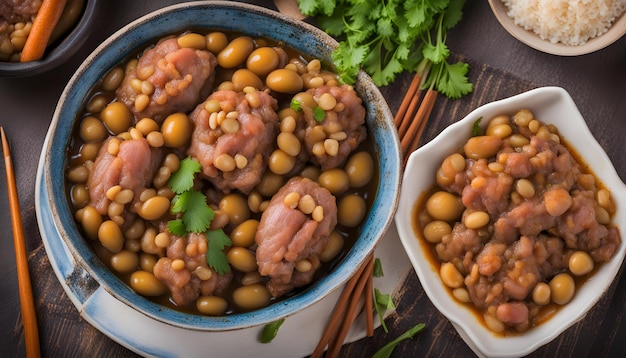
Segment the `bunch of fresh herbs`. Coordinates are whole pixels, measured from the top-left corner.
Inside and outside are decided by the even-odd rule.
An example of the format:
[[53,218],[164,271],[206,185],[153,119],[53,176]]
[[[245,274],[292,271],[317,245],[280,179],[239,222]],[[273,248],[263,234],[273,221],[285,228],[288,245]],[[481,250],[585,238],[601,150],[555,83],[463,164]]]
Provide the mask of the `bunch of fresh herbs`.
[[471,92],[473,87],[467,76],[469,65],[462,62],[452,64],[448,62],[450,52],[446,44],[447,31],[453,27],[461,20],[464,0],[298,0],[299,9],[305,15],[314,18],[320,27],[341,41],[338,47],[332,54],[332,60],[344,83],[353,83],[361,67],[371,76],[377,86],[385,86],[392,83],[398,74],[405,71],[428,74],[423,87],[434,89],[450,98],[458,98]]

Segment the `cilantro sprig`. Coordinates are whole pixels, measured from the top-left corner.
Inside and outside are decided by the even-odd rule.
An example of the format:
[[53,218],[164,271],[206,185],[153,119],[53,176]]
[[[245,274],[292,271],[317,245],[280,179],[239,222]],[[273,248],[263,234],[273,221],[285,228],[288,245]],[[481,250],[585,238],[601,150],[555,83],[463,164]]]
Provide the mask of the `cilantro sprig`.
[[371,357],[374,358],[386,358],[391,357],[391,355],[396,346],[405,340],[413,337],[417,334],[423,331],[426,327],[424,323],[420,323],[410,328],[401,335],[396,338],[388,343],[384,346]]
[[360,68],[368,72],[377,86],[384,86],[393,82],[398,74],[404,71],[417,72],[430,68],[424,86],[436,90],[450,98],[458,98],[471,92],[473,88],[467,77],[469,66],[465,63],[460,62],[453,64],[448,63],[449,50],[445,43],[447,31],[453,27],[460,21],[465,0],[389,0],[382,2],[375,0],[298,0],[300,11],[305,15],[315,18],[321,28],[331,35],[341,40],[338,47],[332,54],[332,60],[340,75],[340,79],[346,83],[353,83]]
[[190,233],[205,233],[207,238],[208,246],[206,257],[207,265],[213,269],[219,274],[226,274],[231,269],[223,249],[233,244],[230,239],[222,230],[208,230],[214,217],[214,212],[208,204],[206,196],[201,192],[194,189],[195,174],[201,172],[201,164],[188,156],[181,161],[179,169],[173,173],[168,181],[168,185],[176,195],[172,200],[172,206],[170,210],[173,214],[179,214],[180,218],[168,221],[168,230],[175,235],[183,237]]
[[270,343],[276,336],[281,325],[284,323],[285,319],[283,318],[276,321],[270,323],[264,326],[259,336],[259,341],[262,343]]

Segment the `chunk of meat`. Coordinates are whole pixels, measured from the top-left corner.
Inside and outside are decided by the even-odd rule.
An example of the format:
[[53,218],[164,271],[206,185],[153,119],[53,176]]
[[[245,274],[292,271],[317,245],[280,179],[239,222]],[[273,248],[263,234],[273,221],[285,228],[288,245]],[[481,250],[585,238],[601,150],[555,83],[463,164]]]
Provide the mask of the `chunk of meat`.
[[[127,74],[116,93],[120,101],[126,104],[137,120],[147,117],[151,118],[160,123],[170,114],[178,112],[189,112],[204,98],[210,93],[214,80],[217,62],[215,56],[208,51],[188,48],[180,48],[176,39],[167,39],[148,50],[140,57],[136,67]],[[149,96],[149,104],[143,108],[137,108],[135,102],[138,96],[143,93],[141,87],[137,89],[137,80],[149,82],[155,90]]]
[[[185,238],[175,236],[166,251],[166,256],[159,258],[154,267],[153,272],[156,278],[166,285],[170,290],[173,301],[180,306],[184,306],[192,303],[201,295],[205,296],[220,292],[227,288],[233,276],[232,271],[223,275],[219,275],[207,266],[206,259],[207,242],[205,234],[197,234],[191,233]],[[172,264],[176,260],[183,260],[186,266],[182,268],[173,268]],[[211,272],[210,277],[206,279],[207,269]]]
[[528,323],[529,313],[528,308],[524,302],[509,302],[498,305],[496,312],[496,317],[501,321],[506,324],[511,325],[516,325],[526,323]]
[[[340,86],[324,86],[307,90],[314,98],[320,98],[327,93],[333,96],[338,104],[334,109],[325,111],[325,117],[321,120],[316,120],[315,109],[302,105],[306,126],[296,134],[304,142],[304,146],[308,152],[313,163],[320,165],[323,170],[340,166],[354,149],[366,138],[367,134],[365,123],[366,112],[361,99],[350,85],[342,85]],[[337,153],[331,153],[314,150],[314,146],[325,139],[319,137],[318,126],[322,128],[328,139],[338,138],[338,144]],[[345,135],[336,133],[344,133]]]
[[[287,182],[273,197],[269,205],[262,215],[257,231],[255,239],[258,246],[256,256],[260,274],[271,277],[266,286],[274,297],[279,297],[295,287],[300,287],[309,283],[320,264],[319,255],[328,241],[328,237],[334,229],[337,222],[337,214],[336,199],[329,191],[310,179],[298,177],[294,177]],[[318,222],[313,219],[310,214],[306,214],[299,209],[285,204],[285,196],[295,192],[302,197],[308,194],[312,196],[317,206],[323,207],[323,219]],[[310,270],[303,272],[296,270],[296,264],[302,260],[308,260],[312,266]]]
[[41,5],[41,1],[25,0],[3,0],[0,4],[0,25],[5,22],[12,24],[22,21],[31,21],[32,16],[36,15]]
[[[90,200],[89,205],[95,208],[101,215],[105,215],[110,201],[106,196],[106,192],[113,186],[120,185],[122,189],[129,189],[133,191],[135,200],[139,199],[139,194],[147,187],[149,187],[162,161],[162,153],[160,149],[151,148],[146,139],[133,139],[121,141],[118,152],[114,155],[109,152],[109,144],[120,139],[111,137],[104,142],[95,161],[94,166],[90,171],[87,184],[89,190]],[[131,204],[128,208],[133,209]]]
[[[260,180],[267,167],[268,158],[274,148],[275,138],[278,130],[277,101],[266,92],[256,92],[248,94],[226,90],[219,90],[210,95],[205,102],[197,106],[190,116],[194,124],[194,129],[188,154],[199,161],[202,165],[202,174],[218,189],[227,193],[235,188],[248,194]],[[233,131],[218,124],[216,119],[210,118],[229,115],[234,112],[237,130]],[[228,170],[219,164],[220,158],[228,160],[241,160],[245,165],[236,164]],[[207,103],[219,102],[219,112],[210,112],[207,108]],[[220,111],[225,114],[219,116]]]

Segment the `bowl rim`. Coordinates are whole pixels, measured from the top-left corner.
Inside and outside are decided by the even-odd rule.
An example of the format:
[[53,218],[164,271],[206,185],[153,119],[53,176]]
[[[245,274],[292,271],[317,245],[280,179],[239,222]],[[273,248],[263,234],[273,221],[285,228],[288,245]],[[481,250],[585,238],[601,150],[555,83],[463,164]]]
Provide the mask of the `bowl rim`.
[[[380,178],[375,199],[372,206],[374,210],[365,223],[359,239],[359,245],[352,248],[341,261],[342,270],[335,269],[323,278],[292,297],[255,311],[221,317],[213,317],[185,314],[152,302],[134,292],[106,268],[81,235],[70,212],[64,184],[54,178],[62,178],[66,162],[65,149],[69,143],[74,120],[86,98],[87,93],[77,93],[76,86],[92,86],[95,81],[85,84],[91,78],[100,78],[114,65],[135,49],[166,35],[194,27],[199,13],[206,15],[212,11],[231,12],[249,17],[270,19],[268,27],[285,26],[310,40],[314,46],[306,49],[301,37],[293,37],[302,42],[291,46],[309,54],[329,59],[331,51],[337,46],[337,42],[320,29],[269,9],[254,5],[227,1],[198,1],[176,4],[156,10],[137,19],[117,31],[97,47],[82,64],[65,87],[53,116],[42,150],[42,159],[45,185],[50,195],[49,202],[57,230],[78,264],[85,270],[109,293],[118,300],[154,319],[183,328],[211,331],[233,330],[265,324],[291,315],[301,309],[309,306],[331,293],[350,278],[369,254],[373,252],[378,241],[390,226],[398,203],[401,172],[399,153],[399,140],[393,124],[393,117],[382,95],[369,76],[360,71],[355,88],[363,99],[367,114],[366,122],[371,133],[387,133],[384,142],[376,143],[376,152],[387,160],[380,162]],[[205,16],[201,28],[222,28],[213,21],[215,17]],[[164,30],[139,33],[148,26],[154,26],[153,22],[166,26]],[[116,52],[107,59],[105,55],[107,48]],[[129,40],[132,36],[124,34],[135,29],[136,38]],[[184,13],[185,19],[174,20],[179,15]],[[253,34],[270,37],[272,34]]]
[[[619,270],[626,254],[626,240],[622,239],[621,245],[613,258],[602,266],[592,280],[588,280],[572,301],[563,307],[548,321],[520,335],[504,337],[492,333],[478,321],[473,312],[454,300],[440,280],[438,273],[428,260],[423,260],[424,250],[423,243],[415,235],[411,216],[417,198],[434,183],[434,178],[426,180],[422,183],[413,176],[420,173],[434,173],[437,165],[448,154],[458,149],[462,139],[470,137],[473,124],[479,117],[490,118],[498,114],[511,113],[523,108],[534,109],[527,104],[531,101],[539,102],[538,106],[555,106],[549,110],[553,112],[558,108],[565,107],[569,108],[568,128],[558,128],[562,132],[579,132],[584,141],[576,141],[577,145],[584,142],[585,152],[578,149],[578,153],[602,182],[610,189],[618,207],[618,211],[613,218],[613,224],[621,229],[626,226],[626,186],[621,180],[607,155],[593,136],[571,97],[562,87],[541,87],[514,96],[489,103],[479,107],[460,120],[447,127],[434,139],[413,153],[409,158],[404,175],[399,206],[395,216],[395,221],[400,238],[421,283],[427,295],[433,304],[453,325],[465,342],[477,354],[492,357],[514,357],[527,355],[555,338],[572,325],[584,317],[611,285]],[[541,118],[542,121],[551,122],[548,118]],[[460,139],[450,141],[450,136]],[[483,120],[482,129],[487,124]]]
[[93,21],[96,15],[97,0],[85,0],[84,8],[82,10],[82,14],[76,24],[54,47],[47,49],[42,59],[36,61],[26,62],[8,62],[0,61],[0,77],[20,77],[33,76],[57,67],[63,62],[71,59],[72,55],[76,53],[86,41]]
[[521,42],[535,49],[549,54],[561,56],[577,56],[592,53],[602,49],[612,44],[621,38],[626,32],[626,11],[614,20],[610,28],[603,34],[597,37],[589,39],[586,43],[578,46],[567,45],[562,43],[553,43],[547,40],[543,40],[534,32],[516,24],[513,18],[508,16],[508,9],[502,0],[488,0],[490,6],[494,15],[499,22],[509,34]]

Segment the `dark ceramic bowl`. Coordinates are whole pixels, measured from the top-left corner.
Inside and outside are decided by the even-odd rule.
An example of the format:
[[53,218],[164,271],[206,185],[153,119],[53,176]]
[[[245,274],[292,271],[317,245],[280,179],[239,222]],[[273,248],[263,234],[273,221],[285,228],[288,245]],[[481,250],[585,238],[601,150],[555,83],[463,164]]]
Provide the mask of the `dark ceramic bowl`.
[[74,27],[48,47],[41,60],[21,63],[19,62],[6,62],[0,61],[0,77],[20,77],[36,75],[53,69],[70,59],[83,44],[89,36],[89,33],[96,11],[97,0],[85,0],[82,13],[78,21]]

